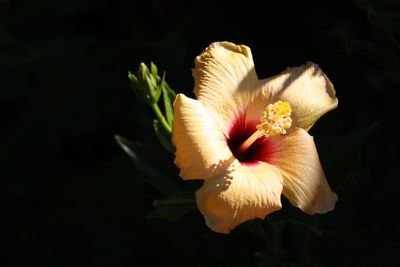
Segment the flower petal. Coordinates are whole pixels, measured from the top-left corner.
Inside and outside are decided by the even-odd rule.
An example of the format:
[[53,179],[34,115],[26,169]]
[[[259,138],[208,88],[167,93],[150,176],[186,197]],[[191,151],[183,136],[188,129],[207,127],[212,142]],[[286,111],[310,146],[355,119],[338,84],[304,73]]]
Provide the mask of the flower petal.
[[282,178],[278,169],[271,165],[260,162],[255,165],[250,167],[242,165],[231,170],[222,175],[206,180],[203,185],[196,193],[196,197],[198,208],[204,216],[207,224],[214,232],[227,233],[241,223],[254,218],[263,218],[267,215],[281,208],[280,196],[282,191]]
[[257,117],[261,112],[265,104],[273,103],[279,100],[289,102],[292,108],[293,127],[300,127],[308,131],[318,119],[327,112],[337,107],[338,101],[334,88],[332,84],[317,64],[310,62],[299,67],[289,68],[280,74],[271,78],[258,81],[256,92],[260,90],[261,94],[253,96],[255,102],[250,113]]
[[258,80],[255,70],[250,48],[243,45],[237,45],[227,42],[214,42],[195,59],[195,68],[191,71],[195,80],[195,86],[194,91],[196,98],[208,108],[213,110],[219,123],[226,132],[232,118],[239,113],[244,111],[248,103],[248,100]]
[[274,147],[272,164],[281,169],[283,177],[284,186],[283,193],[293,205],[298,207],[303,211],[309,214],[321,213],[325,213],[334,209],[337,200],[337,196],[331,189],[324,174],[313,139],[304,129],[298,128],[291,128],[286,135],[273,136]]
[[206,179],[222,173],[232,162],[237,161],[233,156],[228,146],[224,135],[202,103],[196,100],[188,98],[182,94],[178,94],[174,103],[174,121],[172,137],[172,141],[176,148],[175,157],[175,163],[180,169],[180,176],[184,179]]

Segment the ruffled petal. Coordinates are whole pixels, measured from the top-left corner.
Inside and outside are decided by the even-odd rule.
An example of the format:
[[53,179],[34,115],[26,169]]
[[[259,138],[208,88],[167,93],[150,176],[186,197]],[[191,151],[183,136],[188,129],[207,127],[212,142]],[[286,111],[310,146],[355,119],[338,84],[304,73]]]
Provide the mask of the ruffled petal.
[[291,128],[286,135],[282,135],[270,137],[274,145],[271,151],[271,164],[281,169],[284,185],[283,194],[292,204],[308,214],[325,213],[334,209],[337,200],[337,196],[331,189],[328,183],[319,160],[318,154],[312,137],[304,129],[298,128]]
[[292,108],[293,127],[297,127],[309,130],[318,119],[327,112],[337,107],[338,101],[334,88],[332,84],[317,64],[310,62],[299,67],[289,68],[280,74],[271,78],[260,80],[257,85],[255,92],[260,92],[254,95],[249,111],[248,109],[249,116],[255,117],[259,115],[264,107],[279,100],[289,102]]
[[280,196],[282,191],[282,178],[278,169],[271,165],[260,162],[255,165],[250,167],[242,165],[232,170],[228,170],[225,174],[206,180],[203,185],[196,193],[196,197],[198,208],[204,216],[207,224],[214,232],[227,233],[238,225],[250,219],[259,218],[263,219],[265,216],[281,208]]
[[228,146],[225,138],[222,132],[205,107],[199,101],[188,98],[182,94],[178,94],[174,103],[174,121],[172,137],[172,141],[176,148],[175,157],[175,163],[180,169],[180,176],[184,179],[206,179],[220,174],[224,172],[228,166],[237,161],[233,156]]
[[195,59],[195,68],[191,71],[195,80],[195,86],[194,90],[197,99],[214,112],[216,119],[226,134],[226,132],[233,117],[238,116],[238,114],[243,113],[248,104],[251,93],[258,81],[250,49],[246,46],[242,45],[237,45],[227,42],[214,42]]

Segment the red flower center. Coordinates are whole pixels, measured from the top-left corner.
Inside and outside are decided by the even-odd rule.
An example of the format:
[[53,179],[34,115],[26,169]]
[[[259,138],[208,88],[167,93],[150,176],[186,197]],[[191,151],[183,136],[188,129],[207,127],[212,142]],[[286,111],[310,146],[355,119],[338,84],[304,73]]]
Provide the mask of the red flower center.
[[256,126],[261,122],[258,120],[252,120],[246,121],[244,113],[233,120],[231,128],[228,132],[227,143],[234,156],[239,160],[241,164],[246,165],[254,165],[260,162],[264,162],[272,164],[272,160],[274,148],[274,143],[272,138],[260,137],[242,153],[238,153],[238,149],[241,144],[245,141],[256,131],[257,131]]

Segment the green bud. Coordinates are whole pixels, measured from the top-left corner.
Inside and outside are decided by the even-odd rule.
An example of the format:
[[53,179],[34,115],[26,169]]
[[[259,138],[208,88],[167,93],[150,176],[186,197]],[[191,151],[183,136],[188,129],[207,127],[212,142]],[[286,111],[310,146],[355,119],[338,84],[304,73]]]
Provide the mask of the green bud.
[[162,81],[158,75],[158,71],[156,65],[152,63],[150,67],[151,73],[145,64],[141,63],[139,66],[136,76],[129,72],[128,77],[131,81],[131,85],[135,93],[140,100],[144,103],[150,105],[157,103],[158,99],[159,99],[162,92],[161,85]]

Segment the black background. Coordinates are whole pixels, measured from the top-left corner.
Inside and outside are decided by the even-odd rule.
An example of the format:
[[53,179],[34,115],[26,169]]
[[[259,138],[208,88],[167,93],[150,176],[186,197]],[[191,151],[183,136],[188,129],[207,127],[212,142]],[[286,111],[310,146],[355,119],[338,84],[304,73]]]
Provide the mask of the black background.
[[[0,0],[0,109],[1,119],[0,144],[1,180],[5,182],[2,243],[5,249],[4,266],[154,266],[158,264],[176,266],[271,266],[339,266],[399,265],[400,233],[397,217],[399,188],[397,115],[400,66],[398,61],[400,22],[398,1],[266,1],[262,6],[261,2],[171,1],[40,0]],[[152,127],[153,113],[139,102],[130,87],[126,72],[135,70],[140,62],[155,62],[161,71],[166,69],[168,82],[175,91],[194,97],[191,70],[194,58],[212,42],[225,40],[251,47],[258,77],[266,78],[277,74],[289,66],[298,66],[310,60],[318,63],[333,83],[339,100],[339,107],[321,118],[310,132],[314,137],[328,180],[339,198],[335,211],[318,217],[321,236],[316,236],[303,224],[291,224],[283,229],[281,249],[285,251],[274,263],[262,252],[269,249],[261,237],[246,230],[252,222],[239,227],[229,235],[215,234],[207,228],[198,210],[185,214],[178,222],[145,217],[154,210],[152,200],[163,196],[140,178],[131,160],[114,141],[115,134],[156,147],[162,157],[172,164],[173,156],[160,148]]]

